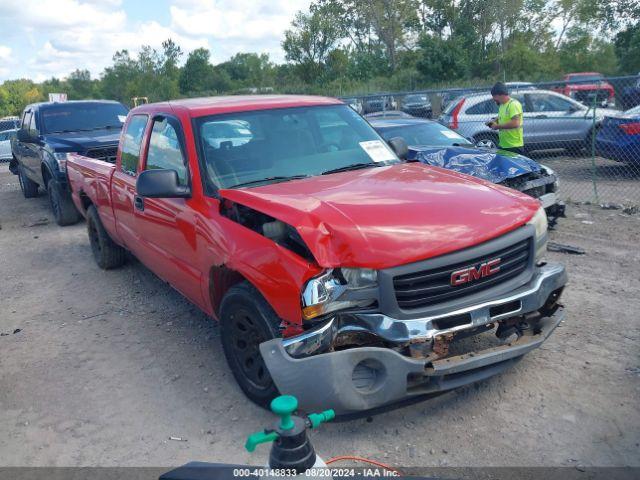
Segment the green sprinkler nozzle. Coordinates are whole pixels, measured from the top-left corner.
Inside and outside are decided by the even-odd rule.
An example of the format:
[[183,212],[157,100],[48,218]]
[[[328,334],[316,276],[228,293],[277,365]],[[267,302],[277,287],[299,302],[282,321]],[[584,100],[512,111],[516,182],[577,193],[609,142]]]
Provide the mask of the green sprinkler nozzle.
[[329,409],[319,413],[313,413],[308,415],[308,418],[311,424],[311,428],[316,428],[322,423],[327,422],[335,418],[335,413],[333,409]]

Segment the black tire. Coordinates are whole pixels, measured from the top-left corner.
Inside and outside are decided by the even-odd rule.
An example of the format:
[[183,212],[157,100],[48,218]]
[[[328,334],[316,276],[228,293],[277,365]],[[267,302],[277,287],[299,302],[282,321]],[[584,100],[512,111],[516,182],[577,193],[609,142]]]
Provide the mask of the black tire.
[[272,399],[280,395],[267,369],[259,349],[259,343],[281,336],[279,328],[281,321],[271,307],[255,288],[247,282],[242,282],[230,288],[223,298],[220,311],[221,338],[224,352],[229,366],[238,384],[247,397],[256,404],[267,409]]
[[24,171],[24,167],[20,164],[18,167],[18,177],[21,190],[25,198],[34,198],[38,196],[38,184],[32,180],[27,177]]
[[64,226],[76,223],[80,220],[81,216],[76,208],[70,195],[64,191],[58,182],[54,180],[50,180],[47,185],[47,190],[50,206],[56,222],[59,226]]
[[92,251],[95,261],[101,269],[107,270],[119,267],[124,264],[126,252],[125,249],[115,243],[110,237],[104,228],[96,209],[92,204],[87,211],[87,228]]
[[479,148],[492,149],[499,149],[498,142],[498,135],[489,133],[483,133],[485,134],[480,134],[474,137],[474,142],[475,146]]

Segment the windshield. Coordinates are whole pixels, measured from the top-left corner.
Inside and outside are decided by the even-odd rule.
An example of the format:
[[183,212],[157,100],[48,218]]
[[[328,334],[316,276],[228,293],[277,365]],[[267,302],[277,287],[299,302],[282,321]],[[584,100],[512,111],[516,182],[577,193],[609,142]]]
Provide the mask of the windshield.
[[593,81],[599,81],[603,80],[603,79],[602,75],[599,75],[596,74],[592,75],[583,75],[569,76],[568,79],[569,83],[579,83]]
[[382,137],[387,141],[395,137],[402,137],[411,146],[470,146],[473,144],[457,133],[440,124],[433,122],[410,125],[386,126],[378,130]]
[[111,127],[120,129],[125,121],[128,111],[122,104],[116,103],[81,103],[77,104],[69,103],[61,103],[41,109],[42,133],[56,133],[95,130]]
[[263,110],[211,116],[198,119],[198,135],[204,158],[208,182],[220,188],[230,188],[244,186],[253,186],[296,178],[319,175],[334,170],[352,167],[365,168],[400,162],[394,153],[363,118],[346,105],[335,105]]

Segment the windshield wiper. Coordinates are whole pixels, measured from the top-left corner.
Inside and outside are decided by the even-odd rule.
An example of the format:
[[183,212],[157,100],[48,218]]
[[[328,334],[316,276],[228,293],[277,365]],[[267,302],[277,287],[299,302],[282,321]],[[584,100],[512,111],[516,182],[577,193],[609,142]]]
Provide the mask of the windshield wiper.
[[243,182],[232,186],[229,188],[234,188],[262,183],[265,182],[274,183],[278,183],[298,179],[307,178],[311,175],[304,174],[299,175],[285,176],[275,176]]
[[336,173],[347,171],[360,169],[379,166],[378,164],[371,162],[364,163],[356,163],[328,170],[321,173],[323,175],[331,174]]

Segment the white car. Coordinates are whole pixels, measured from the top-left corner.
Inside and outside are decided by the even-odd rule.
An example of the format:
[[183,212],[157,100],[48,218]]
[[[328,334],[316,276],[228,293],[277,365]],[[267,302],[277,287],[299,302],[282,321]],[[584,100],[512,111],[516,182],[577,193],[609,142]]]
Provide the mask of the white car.
[[11,160],[12,156],[11,147],[11,139],[16,135],[17,129],[9,129],[11,130],[0,131],[0,161],[7,161]]

